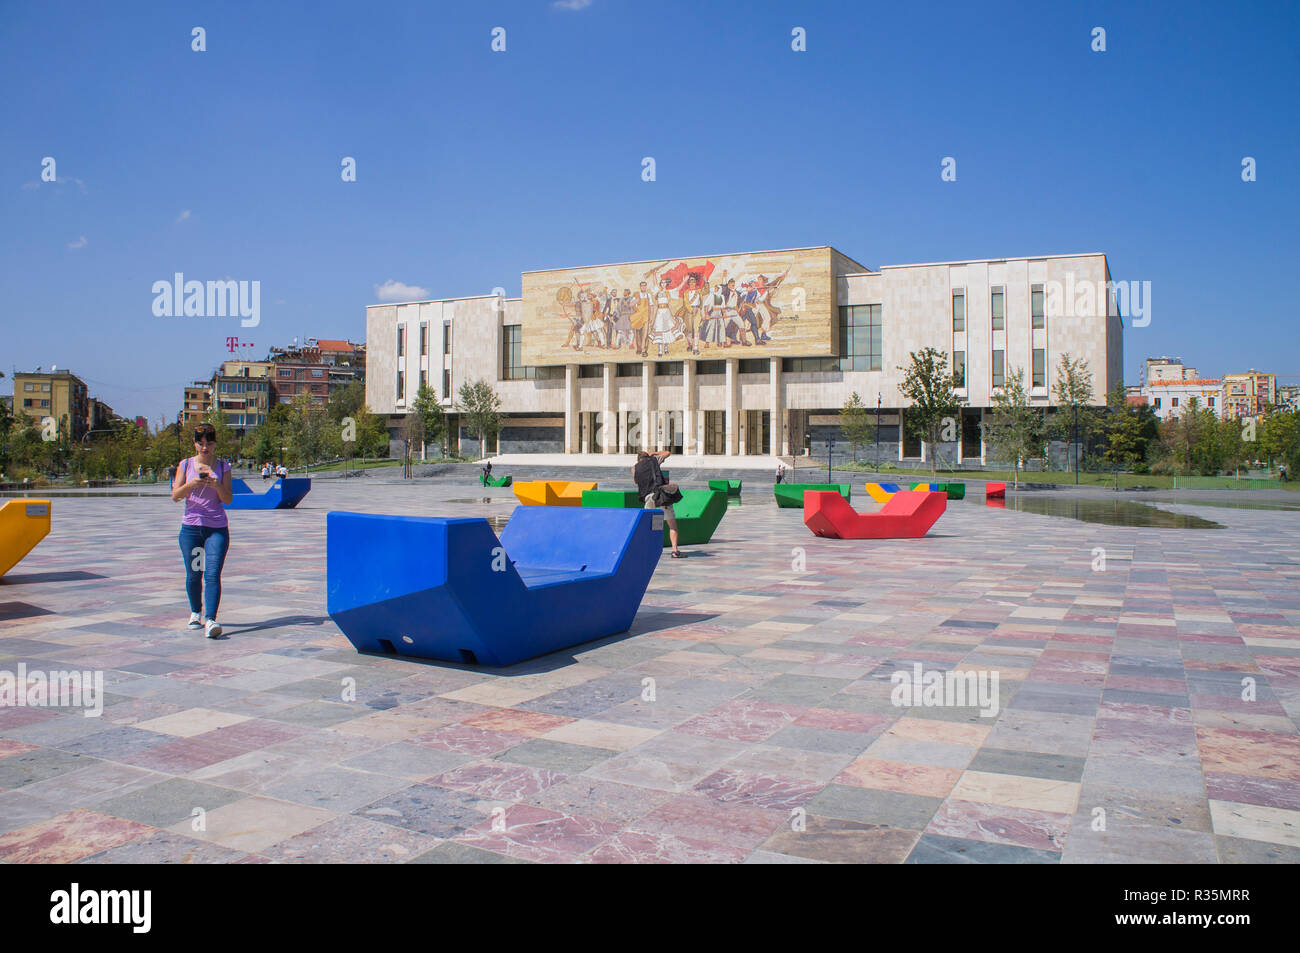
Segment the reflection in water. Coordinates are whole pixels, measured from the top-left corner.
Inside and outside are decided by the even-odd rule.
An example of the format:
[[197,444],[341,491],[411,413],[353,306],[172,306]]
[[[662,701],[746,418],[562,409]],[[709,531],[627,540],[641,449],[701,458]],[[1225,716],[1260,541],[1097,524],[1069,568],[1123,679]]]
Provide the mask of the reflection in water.
[[1223,525],[1195,516],[1174,513],[1142,503],[1125,500],[1051,498],[1016,495],[1008,501],[1008,507],[1014,510],[1108,525],[1158,528],[1219,529]]
[[1194,499],[1188,500],[1158,500],[1154,502],[1192,506],[1201,506],[1225,508],[1290,511],[1300,511],[1300,504],[1272,502],[1213,501]]
[[494,503],[515,503],[515,498],[496,498],[483,497],[479,498],[470,498],[448,499],[441,502],[449,503],[479,504]]
[[493,531],[499,535],[509,521],[510,517],[502,515],[494,515],[485,517]]
[[1006,508],[1006,502],[1004,498],[987,498],[985,502],[987,506],[998,508]]

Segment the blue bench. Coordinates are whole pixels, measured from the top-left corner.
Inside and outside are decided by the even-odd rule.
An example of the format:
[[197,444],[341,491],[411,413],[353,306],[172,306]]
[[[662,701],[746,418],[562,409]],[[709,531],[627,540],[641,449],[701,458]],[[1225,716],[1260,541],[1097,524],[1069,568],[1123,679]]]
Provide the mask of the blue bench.
[[231,481],[233,494],[231,503],[223,505],[228,509],[270,509],[295,508],[311,489],[311,478],[279,478],[263,493],[255,493],[243,479],[236,478]]
[[662,553],[663,513],[656,510],[518,506],[498,539],[486,519],[414,517],[335,512],[327,515],[327,612],[358,651],[501,667],[629,629]]

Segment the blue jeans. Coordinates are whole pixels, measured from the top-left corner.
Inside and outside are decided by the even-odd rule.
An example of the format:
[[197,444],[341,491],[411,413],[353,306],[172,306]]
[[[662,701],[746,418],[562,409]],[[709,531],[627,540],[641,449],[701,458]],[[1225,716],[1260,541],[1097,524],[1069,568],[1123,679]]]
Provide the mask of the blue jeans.
[[207,618],[216,619],[221,593],[220,575],[229,546],[229,533],[227,527],[211,527],[182,525],[179,535],[179,543],[186,569],[186,591],[192,612],[202,613],[203,604],[207,606]]

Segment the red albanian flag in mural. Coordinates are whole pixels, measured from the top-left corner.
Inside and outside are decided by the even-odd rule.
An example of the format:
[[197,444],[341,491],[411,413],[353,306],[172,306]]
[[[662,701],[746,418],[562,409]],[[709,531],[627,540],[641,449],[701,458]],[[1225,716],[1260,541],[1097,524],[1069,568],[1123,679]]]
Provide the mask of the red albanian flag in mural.
[[707,260],[701,263],[680,262],[671,269],[663,273],[663,277],[670,278],[670,290],[684,290],[689,277],[695,275],[697,282],[697,287],[702,290],[708,287],[708,281],[714,269],[714,263]]

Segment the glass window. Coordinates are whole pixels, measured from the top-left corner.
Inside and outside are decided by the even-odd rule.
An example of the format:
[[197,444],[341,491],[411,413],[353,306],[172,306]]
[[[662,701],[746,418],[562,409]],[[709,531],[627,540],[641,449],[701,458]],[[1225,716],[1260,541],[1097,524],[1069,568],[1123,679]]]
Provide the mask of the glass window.
[[965,380],[965,351],[956,351],[953,353],[952,366],[952,370],[954,382],[954,387],[963,389],[966,385]]
[[[419,388],[424,389],[427,385],[427,370],[421,369],[419,373]],[[323,392],[322,385],[317,385],[317,392]]]
[[537,380],[563,380],[566,375],[564,366],[540,366],[532,369]]
[[24,382],[24,391],[31,392],[35,390],[33,383],[29,382]]
[[1157,397],[1153,401],[1153,405],[1155,409],[1161,409],[1161,398]]
[[1171,401],[1172,407],[1179,407],[1179,398],[1175,397]]
[[419,354],[422,356],[427,355],[428,333],[428,328],[427,323],[420,323]]
[[1004,350],[994,350],[992,353],[992,386],[997,387],[1001,386],[1005,383]]
[[720,375],[726,373],[726,360],[702,360],[697,363],[696,370],[697,374],[704,375]]
[[603,366],[599,364],[583,364],[578,366],[578,378],[599,378],[603,377]]
[[1032,285],[1031,290],[1031,329],[1043,329],[1045,326],[1044,293],[1042,285]]
[[789,372],[830,371],[840,370],[840,359],[835,357],[811,357],[807,358],[783,358],[783,370]]
[[506,380],[529,379],[536,379],[536,368],[522,364],[521,352],[522,346],[522,332],[520,324],[503,326],[503,359],[502,378]]
[[1035,388],[1041,388],[1046,387],[1045,349],[1033,349],[1032,354],[1032,382],[1031,386]]
[[449,355],[451,348],[451,339],[452,331],[450,322],[444,322],[443,329],[443,355]]
[[991,309],[992,331],[1004,330],[1004,289],[1000,287],[992,290],[991,297]]
[[323,369],[311,369],[311,378],[321,378],[325,375]]
[[623,362],[616,365],[616,376],[623,378],[633,378],[642,376],[642,365],[638,363]]
[[963,332],[965,329],[965,300],[964,291],[953,292],[952,299],[953,332]]
[[405,327],[400,325],[397,327],[397,356],[400,357],[404,356],[405,352]]
[[[846,306],[840,308],[840,353],[838,368],[842,370],[877,371],[881,370],[881,304]],[[821,369],[806,367],[802,369]]]
[[444,400],[451,398],[451,374],[449,369],[444,369],[443,374],[443,385],[442,396]]
[[656,363],[655,376],[683,376],[683,361],[667,361]]
[[752,358],[738,360],[738,373],[747,374],[767,374],[770,370],[770,361],[766,358]]
[[405,397],[405,385],[404,372],[399,370],[397,373],[396,386],[396,399],[401,402]]

